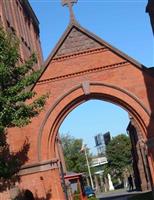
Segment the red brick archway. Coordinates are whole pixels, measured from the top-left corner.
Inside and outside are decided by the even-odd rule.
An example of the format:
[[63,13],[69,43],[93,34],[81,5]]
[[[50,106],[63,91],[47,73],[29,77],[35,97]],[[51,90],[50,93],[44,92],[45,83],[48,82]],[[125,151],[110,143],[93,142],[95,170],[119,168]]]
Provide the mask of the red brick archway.
[[122,107],[129,112],[136,122],[142,131],[142,135],[141,136],[146,143],[147,137],[147,131],[146,127],[149,122],[150,118],[150,112],[146,108],[142,102],[132,93],[126,90],[111,84],[104,84],[101,82],[84,82],[69,90],[69,91],[61,95],[53,105],[49,109],[44,118],[40,127],[38,139],[38,161],[44,160],[48,160],[52,157],[56,157],[55,146],[55,140],[60,126],[64,119],[69,113],[71,111],[76,107],[82,103],[90,99],[96,99],[105,100],[116,104]]
[[12,151],[18,151],[27,137],[30,144],[30,149],[28,153],[29,160],[26,164],[20,171],[21,181],[19,185],[20,188],[28,189],[41,198],[47,198],[48,192],[52,197],[52,199],[59,200],[64,199],[64,195],[62,190],[59,173],[59,165],[55,145],[56,137],[59,128],[62,122],[69,112],[82,103],[90,99],[97,99],[109,101],[123,107],[133,118],[140,131],[139,139],[143,142],[147,149],[148,153],[148,159],[152,180],[154,186],[154,120],[153,114],[154,110],[154,94],[153,90],[154,86],[154,78],[152,73],[148,69],[93,34],[86,30],[77,23],[73,22],[68,27],[57,45],[51,53],[44,65],[44,70],[36,84],[32,88],[39,95],[48,93],[49,97],[43,110],[27,127],[20,129],[11,129],[9,132],[9,140]]

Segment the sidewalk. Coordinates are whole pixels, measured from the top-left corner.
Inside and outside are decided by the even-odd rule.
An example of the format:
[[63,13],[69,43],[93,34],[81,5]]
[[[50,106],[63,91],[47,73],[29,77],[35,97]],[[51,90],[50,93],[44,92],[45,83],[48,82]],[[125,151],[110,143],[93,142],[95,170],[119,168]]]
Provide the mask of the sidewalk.
[[135,191],[129,192],[125,190],[114,190],[116,191],[112,191],[105,193],[100,193],[96,195],[97,199],[102,200],[113,200],[111,199],[118,200],[127,200],[127,198],[135,195],[138,194],[143,193],[139,191]]

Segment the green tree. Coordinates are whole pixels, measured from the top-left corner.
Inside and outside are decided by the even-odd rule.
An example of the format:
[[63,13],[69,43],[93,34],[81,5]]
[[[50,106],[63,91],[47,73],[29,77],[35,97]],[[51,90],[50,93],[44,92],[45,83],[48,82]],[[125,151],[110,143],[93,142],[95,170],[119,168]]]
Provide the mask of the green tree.
[[[86,160],[84,152],[82,152],[80,151],[82,146],[82,139],[77,139],[73,137],[68,134],[64,135],[62,135],[61,138],[63,149],[64,155],[67,171],[77,172],[87,172],[87,167]],[[90,160],[90,156],[88,152],[88,156]]]
[[106,170],[108,174],[110,171],[111,175],[113,172],[117,177],[121,177],[123,176],[123,172],[127,169],[131,168],[131,162],[132,158],[131,153],[131,144],[130,139],[127,135],[123,134],[120,134],[119,136],[113,137],[109,144],[107,145],[106,152],[107,157],[108,161],[108,165],[106,166]]
[[9,147],[7,143],[7,129],[11,127],[21,127],[30,123],[32,117],[36,116],[40,111],[45,103],[46,95],[36,98],[31,103],[27,103],[27,101],[33,98],[36,94],[33,90],[28,89],[31,85],[35,83],[38,78],[40,71],[34,71],[33,68],[34,64],[37,62],[36,58],[34,54],[24,63],[20,64],[19,45],[19,41],[15,36],[5,32],[2,27],[0,30],[0,179],[10,179],[19,169],[21,165],[25,162],[27,158],[26,154],[29,147],[27,140],[24,145],[19,152],[15,153],[10,152]]

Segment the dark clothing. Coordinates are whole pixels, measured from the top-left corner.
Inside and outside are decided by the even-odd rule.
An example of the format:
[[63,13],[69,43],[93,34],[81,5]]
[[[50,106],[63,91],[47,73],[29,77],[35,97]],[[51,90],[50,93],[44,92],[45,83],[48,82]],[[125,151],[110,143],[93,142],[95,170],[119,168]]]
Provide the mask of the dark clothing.
[[128,178],[129,190],[129,191],[133,191],[133,180],[131,174]]

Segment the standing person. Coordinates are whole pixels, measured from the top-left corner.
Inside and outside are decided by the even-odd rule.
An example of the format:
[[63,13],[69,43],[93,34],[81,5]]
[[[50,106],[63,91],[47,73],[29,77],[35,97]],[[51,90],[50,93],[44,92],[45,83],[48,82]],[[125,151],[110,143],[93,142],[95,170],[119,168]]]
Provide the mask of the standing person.
[[129,191],[133,191],[133,180],[131,174],[128,178]]

